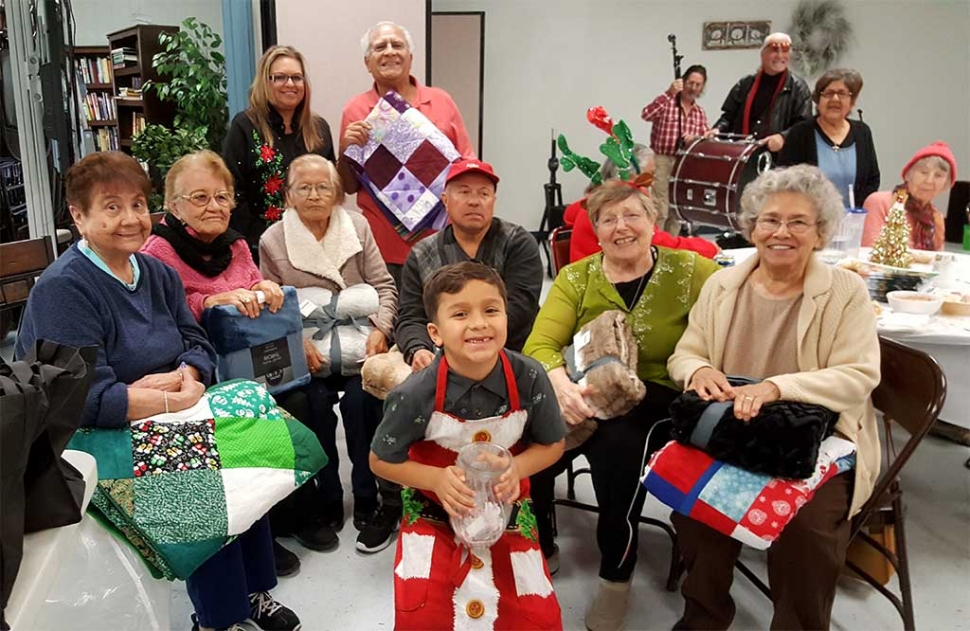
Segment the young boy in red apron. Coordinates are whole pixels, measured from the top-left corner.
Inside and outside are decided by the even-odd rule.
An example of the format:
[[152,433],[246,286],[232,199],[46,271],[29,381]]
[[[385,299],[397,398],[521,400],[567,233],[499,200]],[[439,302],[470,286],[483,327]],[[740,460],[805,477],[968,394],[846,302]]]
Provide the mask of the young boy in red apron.
[[[507,337],[506,293],[504,284],[495,270],[474,260],[441,267],[424,286],[425,308],[432,321],[427,325],[432,341],[444,351],[426,369],[414,374],[387,396],[383,419],[372,444],[371,465],[376,475],[404,485],[404,513],[395,561],[395,628],[400,629],[561,629],[561,612],[539,544],[528,492],[530,476],[559,460],[566,431],[552,386],[540,365],[530,358],[502,349]],[[474,441],[489,441],[507,448],[514,454],[512,469],[501,477],[494,491],[502,500],[513,503],[511,520],[501,539],[487,550],[470,550],[457,541],[448,517],[461,515],[474,506],[473,493],[464,483],[464,473],[455,465],[459,449]]]

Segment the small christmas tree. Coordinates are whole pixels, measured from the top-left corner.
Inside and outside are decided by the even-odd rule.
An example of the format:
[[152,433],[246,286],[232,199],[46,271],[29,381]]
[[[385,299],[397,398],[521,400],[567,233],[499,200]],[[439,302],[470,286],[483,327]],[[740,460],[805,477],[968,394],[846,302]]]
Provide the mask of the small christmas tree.
[[913,259],[909,251],[910,228],[906,219],[905,204],[908,195],[903,187],[897,193],[893,204],[889,212],[887,220],[872,248],[869,260],[874,263],[903,268],[908,268]]

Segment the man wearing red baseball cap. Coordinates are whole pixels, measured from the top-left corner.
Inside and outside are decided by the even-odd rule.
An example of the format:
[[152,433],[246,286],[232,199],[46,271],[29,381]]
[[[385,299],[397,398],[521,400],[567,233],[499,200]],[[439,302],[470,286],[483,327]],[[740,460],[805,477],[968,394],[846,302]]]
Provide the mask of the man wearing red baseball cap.
[[543,268],[537,243],[530,233],[522,227],[493,216],[499,179],[491,165],[480,160],[463,158],[453,163],[446,177],[445,189],[442,197],[451,223],[438,233],[415,244],[404,265],[399,293],[399,312],[395,333],[396,341],[406,360],[416,372],[425,367],[434,359],[434,346],[427,332],[428,318],[423,305],[423,285],[432,273],[441,266],[468,260],[477,260],[497,270],[504,280],[508,291],[508,334],[507,348],[521,352],[538,310],[543,274]]

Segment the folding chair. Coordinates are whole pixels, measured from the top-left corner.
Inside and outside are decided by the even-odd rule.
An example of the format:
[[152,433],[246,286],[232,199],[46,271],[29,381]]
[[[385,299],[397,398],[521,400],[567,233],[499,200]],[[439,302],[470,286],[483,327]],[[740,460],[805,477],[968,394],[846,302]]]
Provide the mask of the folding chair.
[[[898,574],[900,594],[896,595],[851,561],[845,565],[890,601],[902,617],[905,631],[914,631],[915,621],[904,522],[904,511],[899,474],[937,418],[946,398],[946,379],[938,363],[926,353],[880,336],[881,358],[881,382],[871,395],[875,408],[883,413],[884,429],[882,443],[886,451],[887,463],[869,499],[852,521],[850,542],[857,537],[873,548],[890,563]],[[877,525],[893,525],[893,543],[887,546],[871,537],[864,528]],[[770,599],[770,588],[739,560],[735,567]],[[891,431],[894,423],[908,432],[910,436],[897,452]]]
[[573,229],[562,226],[556,228],[550,233],[549,240],[551,247],[552,272],[553,278],[557,275],[560,269],[569,263],[569,254],[572,230]]

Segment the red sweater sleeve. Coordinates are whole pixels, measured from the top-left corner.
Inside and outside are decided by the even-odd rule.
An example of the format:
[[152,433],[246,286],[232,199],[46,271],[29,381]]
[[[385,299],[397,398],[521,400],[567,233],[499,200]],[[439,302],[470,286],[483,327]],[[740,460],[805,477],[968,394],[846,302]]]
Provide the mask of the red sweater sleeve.
[[573,227],[570,244],[570,263],[575,262],[581,259],[601,251],[601,249],[593,226],[585,209],[580,206],[578,202],[575,205],[579,206],[579,212],[576,212]]
[[693,251],[707,258],[712,258],[718,253],[718,248],[716,244],[701,237],[676,237],[666,232],[659,229],[655,229],[652,244],[657,246],[678,249],[683,249]]

